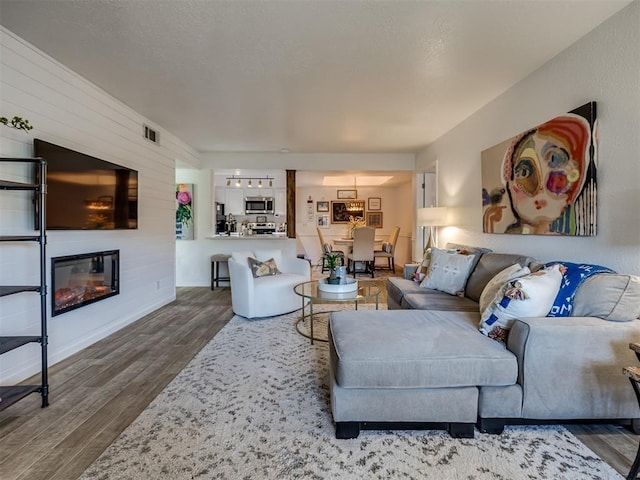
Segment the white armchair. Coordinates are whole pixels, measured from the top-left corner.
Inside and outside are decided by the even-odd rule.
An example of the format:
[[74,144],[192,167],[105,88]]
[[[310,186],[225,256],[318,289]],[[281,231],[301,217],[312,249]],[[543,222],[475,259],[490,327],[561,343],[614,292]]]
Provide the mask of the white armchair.
[[[291,312],[302,308],[302,298],[293,292],[293,288],[296,284],[311,280],[311,273],[309,261],[295,257],[283,256],[281,250],[260,250],[253,252],[249,251],[233,252],[228,262],[231,286],[232,304],[234,313],[246,318],[269,317]],[[263,262],[273,258],[281,274],[265,276],[254,278],[248,260],[249,256]]]

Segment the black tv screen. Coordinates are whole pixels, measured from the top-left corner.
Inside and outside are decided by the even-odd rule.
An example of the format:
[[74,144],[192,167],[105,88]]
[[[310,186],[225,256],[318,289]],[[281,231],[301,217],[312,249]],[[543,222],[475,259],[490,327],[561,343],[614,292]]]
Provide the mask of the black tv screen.
[[139,172],[38,139],[34,139],[34,156],[43,158],[47,163],[46,229],[70,230],[111,229],[137,229],[138,181]]

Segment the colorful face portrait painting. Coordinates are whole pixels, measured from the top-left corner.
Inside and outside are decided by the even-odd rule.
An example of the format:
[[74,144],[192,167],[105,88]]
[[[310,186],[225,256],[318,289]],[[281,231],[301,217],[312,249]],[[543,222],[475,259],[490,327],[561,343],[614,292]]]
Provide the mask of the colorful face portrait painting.
[[482,152],[481,157],[482,178],[483,232],[490,233],[584,236],[596,235],[596,203],[597,185],[596,180],[597,146],[596,102],[590,102],[566,114],[557,117]]

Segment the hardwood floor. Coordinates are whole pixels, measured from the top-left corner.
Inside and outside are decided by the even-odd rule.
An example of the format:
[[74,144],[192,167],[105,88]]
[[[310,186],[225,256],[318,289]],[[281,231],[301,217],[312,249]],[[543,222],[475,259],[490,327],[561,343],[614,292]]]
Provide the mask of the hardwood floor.
[[[137,416],[193,357],[233,317],[229,289],[178,288],[177,300],[50,368],[51,403],[48,408],[40,409],[40,397],[34,394],[0,413],[0,479],[37,480],[41,479],[66,480],[76,479]],[[567,425],[568,429],[597,454],[625,476],[633,462],[640,438],[623,427],[608,425]],[[375,278],[375,282],[382,287],[380,302],[386,302],[385,278]]]
[[40,408],[40,396],[33,394],[0,413],[0,476],[1,480],[16,479],[34,480],[45,479],[68,480],[77,478],[127,426],[131,423],[193,357],[233,316],[229,289],[178,288],[176,301],[158,310],[50,368],[50,406],[44,409]]

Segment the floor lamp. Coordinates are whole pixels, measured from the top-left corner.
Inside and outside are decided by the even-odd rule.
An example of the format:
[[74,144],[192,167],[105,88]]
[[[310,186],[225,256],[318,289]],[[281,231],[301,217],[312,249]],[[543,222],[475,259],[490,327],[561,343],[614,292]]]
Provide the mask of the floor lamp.
[[417,225],[424,227],[429,227],[429,236],[424,248],[424,251],[434,246],[433,233],[433,227],[447,225],[447,207],[428,207],[426,208],[419,208],[417,211]]

